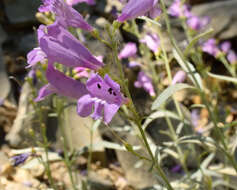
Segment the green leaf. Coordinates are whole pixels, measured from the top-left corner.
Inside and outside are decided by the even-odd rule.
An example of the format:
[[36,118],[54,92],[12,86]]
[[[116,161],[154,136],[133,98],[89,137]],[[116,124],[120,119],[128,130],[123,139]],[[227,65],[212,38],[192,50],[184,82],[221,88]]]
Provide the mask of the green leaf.
[[[195,81],[196,79],[196,81],[197,81],[198,85],[202,91],[204,89],[203,86],[201,76],[196,71],[195,67],[189,62],[188,61],[184,62],[178,53],[174,48],[173,50],[173,54],[175,58],[179,64],[186,73],[188,73],[188,76],[193,83],[194,84],[196,85]],[[190,71],[191,73],[192,71],[193,75],[191,75]],[[194,77],[195,79],[195,80],[194,81]]]
[[224,80],[230,82],[237,83],[237,78],[230,77],[221,75],[217,75],[209,72],[206,73],[211,77],[221,80]]
[[152,106],[152,110],[159,109],[168,99],[169,98],[176,92],[183,89],[190,88],[194,88],[194,87],[184,83],[179,83],[172,85],[165,89],[156,99],[153,103]]

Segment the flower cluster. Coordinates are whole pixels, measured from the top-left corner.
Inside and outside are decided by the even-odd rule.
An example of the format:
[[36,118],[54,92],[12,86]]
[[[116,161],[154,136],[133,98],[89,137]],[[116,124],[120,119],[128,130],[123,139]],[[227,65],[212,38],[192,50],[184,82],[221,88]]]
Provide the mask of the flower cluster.
[[169,6],[168,13],[172,16],[178,18],[186,18],[186,22],[189,27],[194,30],[200,30],[204,28],[209,22],[209,17],[201,17],[203,18],[193,15],[190,10],[190,6],[189,6],[181,1],[182,0],[174,0],[174,1],[170,7]]
[[[39,47],[34,49],[27,54],[28,66],[33,70],[37,67],[37,63],[45,64],[48,63],[46,74],[46,76],[48,83],[41,88],[35,101],[42,101],[45,97],[55,93],[64,96],[74,98],[78,100],[77,111],[80,116],[85,117],[90,115],[95,119],[103,118],[105,123],[109,123],[113,117],[125,100],[120,90],[120,86],[115,82],[106,74],[103,80],[99,75],[95,72],[103,66],[102,57],[96,57],[73,35],[68,31],[68,27],[79,28],[86,31],[92,31],[93,27],[88,24],[79,13],[63,0],[43,0],[43,5],[40,6],[39,11],[44,12],[49,11],[53,13],[56,19],[54,23],[48,26],[42,25],[37,29]],[[57,70],[54,65],[56,63],[60,64],[64,66],[73,68],[78,78],[83,77],[89,78],[86,84],[72,78]],[[85,1],[90,4],[94,4],[94,1]],[[80,0],[78,1],[74,1],[71,5],[77,2],[83,2]],[[95,71],[90,73],[89,70]]]

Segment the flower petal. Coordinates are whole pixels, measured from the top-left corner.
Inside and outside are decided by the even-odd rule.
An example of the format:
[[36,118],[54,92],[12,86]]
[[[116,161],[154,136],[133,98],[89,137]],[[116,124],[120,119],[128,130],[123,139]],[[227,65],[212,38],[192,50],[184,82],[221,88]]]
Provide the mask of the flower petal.
[[41,101],[42,100],[46,97],[52,94],[57,92],[57,91],[51,84],[47,84],[45,85],[39,90],[37,98],[36,97],[34,101],[37,102]]
[[107,102],[104,106],[104,122],[107,124],[111,122],[109,121],[111,121],[113,117],[119,109],[120,107],[120,105],[113,104],[109,104]]
[[77,111],[78,115],[82,116],[80,117],[85,117],[89,116],[92,112],[93,106],[93,101],[90,95],[88,94],[89,95],[85,95],[80,98],[77,103]]

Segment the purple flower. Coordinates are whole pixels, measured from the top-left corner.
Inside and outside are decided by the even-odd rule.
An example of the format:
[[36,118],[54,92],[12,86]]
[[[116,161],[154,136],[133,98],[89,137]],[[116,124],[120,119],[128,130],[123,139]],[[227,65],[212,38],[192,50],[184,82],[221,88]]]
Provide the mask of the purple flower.
[[14,162],[14,164],[12,165],[17,166],[25,162],[30,155],[29,153],[24,153],[16,156],[13,156],[12,159]]
[[196,30],[200,30],[204,28],[209,22],[210,21],[209,17],[205,17],[201,18],[197,16],[192,16],[187,19],[187,24],[191,29]]
[[78,40],[69,32],[65,29],[56,23],[47,27],[47,33],[45,32],[41,37],[39,40],[40,46],[40,48],[44,51],[47,56],[48,62],[51,63],[57,62],[69,67],[82,67],[89,68],[94,70],[99,69],[102,65],[103,67],[103,63],[97,60],[96,57],[91,54],[88,49],[81,44],[79,40]]
[[56,16],[56,20],[63,26],[66,28],[70,26],[73,27],[80,28],[87,31],[92,31],[93,29],[83,18],[79,12],[78,12],[70,6],[65,3],[64,0],[43,0],[43,5],[40,6],[39,11],[42,12],[49,11],[53,12]]
[[4,103],[4,99],[0,98],[0,105],[1,107]]
[[87,69],[83,67],[77,67],[74,69],[73,70],[75,74],[75,76],[77,79],[85,77],[83,78],[89,78],[90,75]]
[[144,43],[155,53],[157,52],[160,45],[160,41],[159,37],[155,34],[148,33],[142,40],[139,41],[143,43]]
[[42,63],[42,64],[46,63],[46,57],[47,57],[45,53],[40,49],[40,47],[36,48],[35,48],[27,54],[27,61],[28,65],[27,68],[31,67],[35,67],[38,62]]
[[128,63],[128,67],[132,68],[133,67],[139,67],[140,65],[141,64],[135,61],[132,61]]
[[143,71],[140,71],[138,75],[137,81],[135,81],[134,86],[138,88],[145,88],[143,89],[151,95],[149,96],[155,96],[155,92],[153,86],[151,78],[146,75]]
[[65,96],[77,99],[81,97],[86,94],[87,94],[87,90],[85,85],[79,81],[77,81],[71,78],[66,76],[62,73],[55,69],[54,69],[53,65],[49,64],[46,73],[46,77],[49,83],[42,87],[39,91],[38,96],[35,100],[36,101],[40,101],[44,99],[45,97],[54,93]]
[[176,166],[172,167],[171,172],[176,173],[182,173],[182,166],[178,164]]
[[131,42],[127,43],[121,51],[118,56],[120,60],[121,59],[130,57],[134,57],[136,55],[137,49],[136,44]]
[[156,17],[158,13],[160,13],[159,9],[157,8],[157,4],[158,0],[129,0],[127,4],[125,6],[122,11],[122,13],[118,18],[117,20],[120,22],[123,22],[130,19],[133,19],[139,16],[144,16],[142,15],[148,14],[154,18],[155,15]]
[[76,4],[84,2],[88,4],[89,5],[95,5],[95,1],[93,0],[66,0],[66,3],[71,6],[76,5]]
[[174,77],[171,84],[173,85],[177,83],[181,83],[185,81],[186,77],[186,73],[184,71],[180,70],[174,75]]
[[96,119],[103,118],[104,122],[107,124],[111,121],[113,117],[120,107],[124,101],[123,95],[121,94],[120,89],[120,85],[115,82],[106,74],[103,80],[98,74],[94,74],[87,82],[86,86],[88,91],[88,93],[80,98],[78,101],[77,111],[80,116],[82,117],[86,117],[90,115],[91,115],[92,118],[96,120]]
[[233,64],[237,63],[237,57],[236,53],[232,50],[230,50],[227,55],[227,60],[232,64]]
[[231,43],[227,41],[226,41],[222,43],[221,42],[220,47],[221,51],[225,52],[223,53],[228,53],[231,49]]
[[215,39],[212,38],[210,39],[204,43],[203,42],[202,49],[203,51],[211,55],[216,56],[218,55],[216,54],[218,54],[220,50],[218,48],[217,43]]
[[168,12],[171,16],[176,17],[180,17],[184,16],[188,18],[189,17],[192,15],[190,11],[189,6],[187,4],[183,4],[180,0],[174,0],[174,1],[170,7],[169,6]]

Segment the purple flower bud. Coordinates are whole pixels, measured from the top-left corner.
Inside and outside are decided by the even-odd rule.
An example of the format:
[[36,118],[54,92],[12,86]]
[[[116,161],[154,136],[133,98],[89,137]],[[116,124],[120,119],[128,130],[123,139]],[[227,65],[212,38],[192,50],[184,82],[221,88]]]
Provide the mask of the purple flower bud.
[[141,43],[145,43],[155,54],[157,52],[160,45],[160,41],[159,37],[155,34],[148,33],[142,40],[140,40]]
[[66,0],[66,3],[71,6],[76,5],[76,4],[84,2],[88,4],[89,5],[95,5],[95,1],[93,0]]
[[89,78],[90,75],[86,68],[82,67],[77,67],[74,69],[72,70],[76,73],[75,77],[76,75],[76,79],[77,77],[78,79],[81,78]]
[[142,88],[147,92],[151,95],[149,96],[155,96],[155,92],[153,86],[151,78],[146,75],[143,71],[140,71],[138,75],[137,81],[135,81],[134,86],[138,88]]
[[12,165],[17,166],[25,162],[30,155],[29,153],[24,153],[16,156],[13,156],[12,159],[14,162],[14,164]]
[[218,49],[216,40],[212,38],[210,39],[204,43],[203,42],[202,49],[203,51],[211,55],[216,56],[218,55],[216,54],[218,54],[220,50]]
[[158,11],[153,9],[157,7],[157,4],[158,0],[129,0],[127,4],[125,6],[122,11],[122,14],[117,18],[118,22],[123,22],[127,20],[133,19],[139,16],[142,16],[146,14],[151,14],[149,15],[155,16],[157,12]]
[[182,171],[182,166],[178,164],[179,165],[174,166],[171,170],[172,173],[181,173]]
[[221,42],[220,47],[221,51],[225,52],[223,53],[228,53],[231,49],[231,43],[228,41],[226,41],[222,43]]
[[58,23],[59,23],[66,28],[71,26],[72,27],[80,28],[87,31],[92,31],[93,29],[83,18],[79,12],[78,12],[70,6],[65,3],[64,0],[43,0],[43,5],[40,6],[39,11],[42,12],[49,11],[53,12],[56,16],[56,19]]
[[80,43],[80,41],[75,38],[72,34],[65,29],[56,23],[47,27],[47,33],[45,32],[41,37],[39,40],[40,44],[40,47],[44,52],[47,56],[48,62],[51,63],[57,62],[69,67],[82,67],[89,68],[94,70],[99,69],[102,65],[103,67],[103,63],[97,60],[96,57],[91,54],[89,50]]
[[174,1],[170,7],[169,6],[168,12],[171,16],[179,18],[178,17],[186,16],[184,17],[188,18],[193,15],[191,13],[189,7],[187,4],[183,4],[180,0],[174,0]]
[[233,64],[237,63],[237,57],[236,53],[232,50],[230,50],[227,55],[227,60],[232,64]]
[[90,115],[91,115],[92,118],[96,120],[96,119],[103,118],[104,122],[107,124],[111,121],[113,117],[124,102],[125,101],[120,91],[120,85],[115,82],[106,74],[103,80],[98,74],[94,74],[87,82],[86,86],[89,93],[81,97],[78,101],[77,111],[80,116],[82,117],[86,117]]
[[177,83],[181,83],[185,81],[186,77],[186,73],[184,71],[180,70],[177,72],[175,73],[177,74],[175,74],[171,84],[173,85]]
[[136,55],[137,49],[136,44],[131,42],[127,43],[121,51],[118,56],[120,60],[121,59],[130,57],[134,57]]
[[209,22],[210,21],[209,17],[205,17],[201,18],[197,16],[192,16],[187,19],[187,24],[191,29],[196,30],[200,30],[204,28]]

